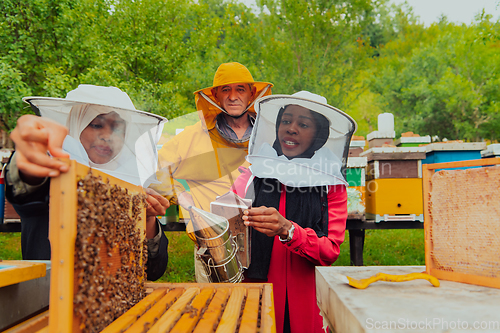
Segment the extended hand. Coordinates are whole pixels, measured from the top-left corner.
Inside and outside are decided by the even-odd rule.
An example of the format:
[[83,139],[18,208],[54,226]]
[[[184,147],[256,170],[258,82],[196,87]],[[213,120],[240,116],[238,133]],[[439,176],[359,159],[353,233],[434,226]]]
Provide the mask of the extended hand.
[[32,115],[24,115],[19,118],[16,126],[9,137],[14,141],[16,148],[16,162],[22,178],[29,183],[41,178],[58,176],[62,172],[68,171],[69,166],[47,155],[47,150],[54,157],[70,157],[62,149],[63,142],[68,132],[67,128],[49,119],[44,118]]
[[282,238],[286,238],[288,234],[288,230],[292,227],[292,223],[288,220],[283,217],[274,207],[268,207],[263,206],[259,207],[254,207],[248,210],[245,210],[242,218],[243,218],[245,225],[251,226],[256,230],[260,232],[265,234],[270,237],[277,235],[281,236]]
[[165,198],[152,189],[148,188],[144,189],[147,194],[146,224],[146,235],[148,239],[152,239],[157,235],[158,231],[156,220],[156,216],[162,215],[162,216],[166,214],[166,210],[170,205],[169,201]]

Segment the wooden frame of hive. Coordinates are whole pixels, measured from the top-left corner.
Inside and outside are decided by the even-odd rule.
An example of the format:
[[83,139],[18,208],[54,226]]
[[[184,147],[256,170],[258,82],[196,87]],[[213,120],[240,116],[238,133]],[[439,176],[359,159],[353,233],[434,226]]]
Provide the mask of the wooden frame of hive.
[[[75,263],[75,243],[77,235],[77,212],[78,202],[77,183],[90,173],[94,176],[101,177],[103,182],[107,182],[111,185],[116,185],[127,190],[130,194],[143,194],[144,192],[142,188],[111,176],[107,174],[80,164],[73,160],[69,160],[69,171],[51,179],[50,192],[50,211],[49,238],[51,245],[51,258],[52,268],[51,275],[49,332],[80,332],[74,321]],[[139,230],[141,239],[143,240],[146,220],[145,210],[143,207],[140,221],[136,226]]]
[[157,333],[161,332],[182,333],[229,333],[233,332],[246,333],[276,333],[272,285],[268,283],[240,283],[236,284],[222,283],[147,283],[146,286],[150,292],[148,296],[107,327],[100,333],[133,332],[144,332]]
[[[423,164],[423,178],[424,212],[425,220],[424,224],[425,234],[425,254],[426,272],[440,279],[491,287],[500,288],[500,275],[487,276],[458,272],[455,267],[445,266],[439,263],[439,260],[435,258],[433,252],[435,248],[433,240],[433,235],[436,221],[433,220],[432,212],[434,212],[432,193],[433,188],[432,181],[437,169],[464,168],[494,166],[500,169],[500,158],[487,159],[453,162],[432,164]],[[460,184],[462,192],[468,192],[465,181]],[[449,237],[453,237],[455,232],[451,225],[448,233]],[[474,206],[472,202],[467,205],[467,209],[472,210]],[[500,203],[500,196],[496,196],[491,199],[498,199],[497,203]],[[477,242],[486,241],[484,238],[475,239]],[[469,221],[455,221],[466,225]],[[500,267],[500,258],[497,258],[498,262],[495,263]],[[450,196],[446,199],[453,200],[454,198]],[[465,169],[468,170],[480,170],[485,168],[479,169]],[[470,247],[474,246],[471,240]],[[466,170],[455,170],[464,172]],[[471,237],[475,237],[473,233]]]
[[46,267],[45,263],[32,261],[10,260],[0,260],[0,266],[6,266],[0,268],[0,288],[3,287],[38,278],[46,275]]
[[[272,285],[268,283],[241,283],[237,284],[219,283],[146,283],[147,296],[104,329],[100,333],[164,332],[179,333],[228,333],[232,332],[247,333],[276,333],[276,328]],[[47,311],[7,331],[6,333],[48,333],[49,312]]]

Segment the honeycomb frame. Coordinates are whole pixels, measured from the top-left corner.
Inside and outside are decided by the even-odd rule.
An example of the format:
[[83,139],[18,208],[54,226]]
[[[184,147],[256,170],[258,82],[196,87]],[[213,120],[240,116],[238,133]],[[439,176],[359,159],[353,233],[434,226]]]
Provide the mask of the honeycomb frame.
[[[81,317],[76,313],[78,288],[81,286],[79,266],[77,248],[77,242],[80,222],[78,222],[79,207],[81,199],[78,192],[82,192],[82,180],[90,175],[100,180],[100,185],[104,185],[119,191],[130,194],[130,198],[143,197],[142,204],[134,202],[137,207],[132,207],[132,201],[130,205],[131,209],[127,214],[135,214],[135,224],[134,229],[139,236],[140,242],[137,246],[140,253],[139,264],[144,266],[146,250],[144,246],[146,215],[144,190],[140,187],[113,177],[105,173],[80,164],[73,160],[66,160],[69,166],[69,171],[51,179],[49,213],[49,238],[51,245],[51,264],[50,304],[49,332],[82,332]],[[113,271],[121,269],[126,263],[120,260],[114,260],[112,265],[117,265]],[[104,252],[101,257],[106,257],[113,253],[118,253],[117,249],[112,247]],[[145,279],[141,282],[144,287]],[[102,265],[106,264],[112,266],[102,261]],[[99,265],[100,271],[104,269]],[[93,327],[89,332],[93,332]],[[84,331],[88,331],[89,327]]]
[[[487,159],[442,163],[423,165],[424,226],[425,234],[425,254],[426,272],[440,279],[490,287],[500,288],[500,256],[497,247],[488,249],[486,245],[494,241],[492,232],[500,227],[500,223],[490,220],[500,218],[498,214],[481,219],[487,212],[500,212],[500,195],[490,195],[500,192],[500,158],[489,158]],[[475,196],[474,188],[481,187],[477,180],[489,176],[499,178],[499,182],[487,182],[488,186],[483,186],[486,192],[480,196]],[[483,230],[473,227],[479,225],[482,221],[490,222],[493,231]],[[492,258],[488,258],[489,252],[483,253],[485,251],[494,251]],[[449,185],[446,190],[442,190],[443,184]],[[457,219],[456,214],[463,216],[463,220]],[[464,180],[474,178],[476,183]],[[490,199],[486,203],[480,200],[485,198]],[[463,197],[467,197],[466,205]],[[473,202],[480,202],[476,206]]]

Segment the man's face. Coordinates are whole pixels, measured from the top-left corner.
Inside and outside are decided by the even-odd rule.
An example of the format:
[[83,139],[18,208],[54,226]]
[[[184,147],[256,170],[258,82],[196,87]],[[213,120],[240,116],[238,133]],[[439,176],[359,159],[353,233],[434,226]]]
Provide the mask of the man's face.
[[239,84],[231,84],[218,87],[212,89],[212,93],[215,98],[219,103],[224,110],[229,114],[233,116],[237,116],[241,115],[255,95],[255,87],[251,88],[248,84],[243,83]]

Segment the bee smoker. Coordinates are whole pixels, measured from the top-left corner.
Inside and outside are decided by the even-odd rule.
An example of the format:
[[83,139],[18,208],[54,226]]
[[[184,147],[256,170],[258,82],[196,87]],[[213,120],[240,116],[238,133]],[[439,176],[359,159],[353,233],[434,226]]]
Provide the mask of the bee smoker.
[[237,253],[238,247],[235,240],[231,235],[228,219],[191,206],[189,210],[196,240],[199,249],[195,255],[203,261],[207,278],[211,282],[225,282],[234,283],[241,282],[243,278],[243,269],[237,257]]

